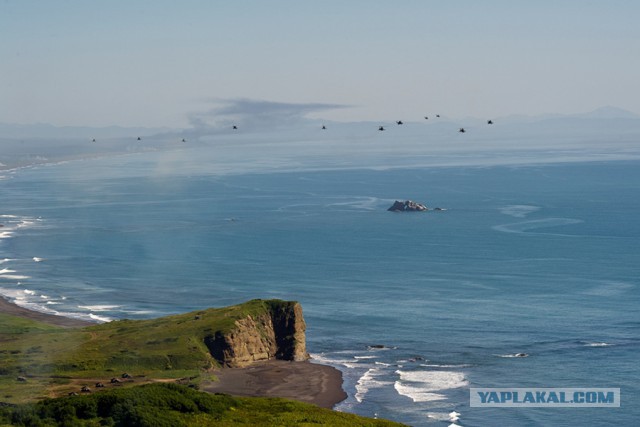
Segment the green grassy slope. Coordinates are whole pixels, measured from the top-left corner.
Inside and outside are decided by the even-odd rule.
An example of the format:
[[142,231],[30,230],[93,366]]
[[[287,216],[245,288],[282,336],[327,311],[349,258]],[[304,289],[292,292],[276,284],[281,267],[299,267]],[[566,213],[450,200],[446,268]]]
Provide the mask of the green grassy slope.
[[56,396],[79,390],[79,380],[108,382],[112,377],[120,377],[122,373],[128,373],[135,377],[137,383],[162,378],[189,378],[194,382],[211,377],[206,372],[217,365],[203,341],[205,337],[218,331],[225,332],[233,327],[236,320],[244,318],[248,315],[256,316],[263,315],[277,305],[294,303],[275,300],[253,300],[246,303],[230,307],[211,309],[148,320],[122,320],[81,328],[62,328],[23,318],[0,314],[0,401],[18,403]]
[[399,424],[384,420],[377,420],[329,410],[312,405],[276,398],[238,398],[225,395],[211,395],[173,384],[150,384],[137,387],[111,390],[90,395],[64,397],[13,407],[0,407],[0,424],[20,426],[122,426],[133,427],[142,426],[157,427],[204,426],[322,426],[401,426]]
[[[196,391],[199,381],[212,379],[210,369],[218,365],[203,342],[205,337],[234,328],[234,322],[250,315],[254,318],[296,303],[276,300],[253,300],[236,306],[206,310],[148,320],[123,320],[81,328],[63,328],[32,320],[0,313],[0,425],[49,426],[210,426],[214,425],[281,426],[385,426],[400,425],[384,420],[375,420],[337,412],[290,400],[271,398],[239,398]],[[97,393],[76,393],[84,384],[93,387],[98,381],[106,385]],[[118,384],[110,384],[110,378],[118,378]],[[131,374],[131,378],[122,378],[123,373]],[[176,384],[176,379],[190,387]]]

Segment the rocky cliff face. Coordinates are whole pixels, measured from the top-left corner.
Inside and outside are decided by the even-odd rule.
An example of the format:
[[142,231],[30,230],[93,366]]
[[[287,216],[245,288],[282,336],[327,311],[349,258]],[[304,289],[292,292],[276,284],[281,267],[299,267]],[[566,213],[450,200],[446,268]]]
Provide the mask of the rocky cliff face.
[[263,301],[265,308],[262,312],[247,315],[234,321],[234,327],[225,332],[218,331],[211,335],[205,337],[205,342],[211,354],[221,365],[229,367],[243,367],[255,362],[275,359],[301,361],[309,358],[306,348],[305,333],[306,325],[303,317],[301,305],[296,302],[275,300]]

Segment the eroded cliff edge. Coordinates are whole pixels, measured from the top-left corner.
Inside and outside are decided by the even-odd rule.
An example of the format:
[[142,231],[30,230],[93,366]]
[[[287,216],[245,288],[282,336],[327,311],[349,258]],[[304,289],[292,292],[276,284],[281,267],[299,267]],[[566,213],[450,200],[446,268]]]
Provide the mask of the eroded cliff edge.
[[243,367],[255,362],[264,361],[275,359],[282,360],[302,361],[310,358],[306,350],[305,332],[306,328],[301,305],[294,301],[270,300],[254,300],[250,302],[259,309],[251,311],[240,317],[236,316],[228,327],[214,332],[204,337],[204,342],[213,358],[222,366],[231,367]]

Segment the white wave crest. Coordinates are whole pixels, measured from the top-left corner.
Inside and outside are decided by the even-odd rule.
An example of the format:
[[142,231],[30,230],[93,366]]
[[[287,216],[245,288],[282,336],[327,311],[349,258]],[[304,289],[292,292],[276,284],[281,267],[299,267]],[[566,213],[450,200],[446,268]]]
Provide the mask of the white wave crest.
[[4,275],[0,276],[1,279],[18,280],[25,280],[30,278],[30,276],[20,275],[16,275],[2,274]]
[[472,366],[473,365],[467,364],[459,364],[455,365],[451,364],[420,364],[419,366],[427,367],[444,368],[467,368]]
[[451,421],[448,415],[449,414],[437,412],[430,412],[426,415],[430,420],[439,421]]
[[459,388],[468,386],[468,382],[463,373],[454,371],[405,371],[397,370],[396,373],[400,376],[400,380],[395,382],[394,387],[399,394],[409,397],[415,402],[421,402],[441,400],[447,399],[444,395],[437,392],[441,391]]
[[108,311],[116,309],[120,307],[119,305],[89,305],[85,306],[77,306],[80,308],[85,310],[102,312],[100,311]]
[[423,390],[420,386],[418,386],[403,384],[399,381],[395,381],[394,387],[399,394],[405,396],[409,397],[414,402],[424,402],[444,400],[447,399],[445,395],[438,393],[431,392]]
[[435,412],[431,412],[427,413],[427,418],[428,418],[435,421],[447,421],[454,422],[459,421],[461,415],[459,412],[453,411],[449,413]]
[[90,319],[95,320],[101,322],[109,322],[113,320],[110,318],[109,317],[96,315],[92,313],[90,313],[89,316]]
[[529,356],[529,354],[525,353],[513,353],[509,354],[496,354],[495,356],[503,358],[524,358]]
[[377,368],[371,368],[357,381],[355,398],[360,404],[364,399],[365,395],[373,388],[378,388],[382,387],[386,385],[391,385],[392,382],[376,379],[383,373]]
[[333,365],[340,365],[345,367],[352,368],[358,367],[358,364],[353,359],[335,358],[329,357],[323,354],[310,354],[312,360],[322,364]]

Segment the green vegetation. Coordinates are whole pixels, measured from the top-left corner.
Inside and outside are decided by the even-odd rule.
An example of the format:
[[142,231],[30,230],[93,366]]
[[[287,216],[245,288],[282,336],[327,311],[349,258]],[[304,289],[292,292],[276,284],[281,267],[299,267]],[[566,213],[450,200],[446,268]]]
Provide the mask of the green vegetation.
[[0,407],[0,424],[19,426],[108,426],[147,427],[212,426],[216,425],[233,426],[239,425],[256,426],[400,426],[399,424],[384,420],[376,420],[333,411],[312,405],[276,398],[238,398],[220,394],[212,395],[174,384],[150,384],[137,387],[114,389],[100,393],[43,400],[34,404],[27,404],[11,407]]
[[215,380],[210,369],[218,366],[204,341],[218,333],[226,333],[235,328],[235,322],[248,316],[255,318],[290,308],[294,302],[253,300],[237,306],[206,310],[149,320],[123,320],[81,328],[63,328],[32,320],[0,313],[0,426],[148,426],[159,427],[224,425],[271,426],[329,425],[334,426],[385,426],[400,425],[388,421],[363,418],[355,415],[336,412],[313,405],[277,398],[239,398],[221,394],[210,394],[197,391],[201,382]]
[[[122,320],[81,328],[62,328],[27,319],[4,314],[0,315],[0,401],[11,403],[23,403],[80,391],[81,386],[93,387],[95,383],[102,382],[109,388],[111,378],[118,377],[121,381],[117,386],[128,386],[163,379],[185,379],[184,383],[197,385],[200,381],[213,379],[209,371],[218,365],[204,342],[205,338],[219,332],[225,333],[232,329],[236,320],[263,315],[276,306],[286,306],[295,302],[254,300],[226,308],[211,309],[148,320]],[[128,373],[133,378],[121,379],[122,373]]]

